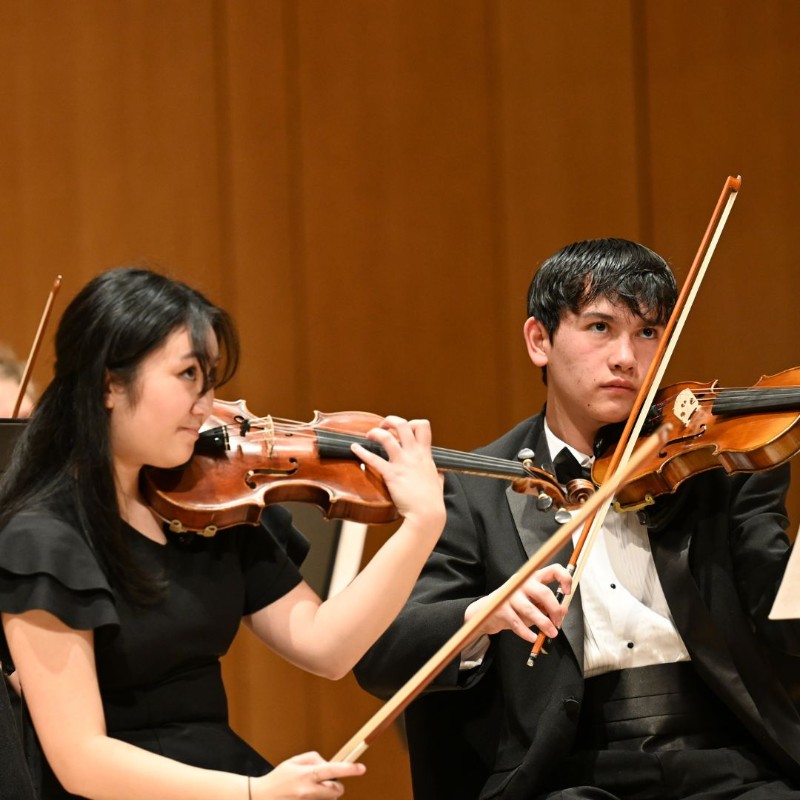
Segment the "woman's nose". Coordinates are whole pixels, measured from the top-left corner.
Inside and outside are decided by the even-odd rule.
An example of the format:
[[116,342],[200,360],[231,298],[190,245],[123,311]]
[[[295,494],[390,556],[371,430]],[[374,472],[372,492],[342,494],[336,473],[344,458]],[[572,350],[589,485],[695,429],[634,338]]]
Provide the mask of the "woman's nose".
[[195,402],[193,409],[195,413],[202,415],[204,419],[209,416],[213,407],[214,395],[213,389],[210,389],[203,394],[199,396]]

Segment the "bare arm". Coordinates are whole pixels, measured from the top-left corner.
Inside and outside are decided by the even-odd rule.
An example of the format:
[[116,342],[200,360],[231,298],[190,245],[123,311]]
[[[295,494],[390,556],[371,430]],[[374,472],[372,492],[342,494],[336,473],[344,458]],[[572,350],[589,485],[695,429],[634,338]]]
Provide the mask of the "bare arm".
[[[248,782],[246,776],[191,767],[107,736],[96,672],[92,632],[78,631],[69,628],[48,612],[29,611],[18,615],[3,615],[3,622],[10,650],[19,674],[32,719],[49,764],[67,791],[94,800],[200,800],[247,800]],[[253,800],[274,800],[305,797],[321,799],[338,797],[344,791],[336,779],[363,774],[363,765],[329,763],[313,752],[285,761],[267,776],[252,779],[250,789]]]
[[429,424],[424,421],[407,422],[391,416],[385,423],[386,429],[371,432],[369,436],[382,444],[388,455],[387,461],[355,445],[354,449],[370,469],[375,469],[383,478],[404,521],[398,530],[347,588],[323,603],[306,583],[302,583],[282,598],[252,615],[248,622],[256,634],[290,661],[312,672],[336,679],[347,673],[397,615],[410,593],[422,567],[441,533],[445,518],[441,479],[431,458]]

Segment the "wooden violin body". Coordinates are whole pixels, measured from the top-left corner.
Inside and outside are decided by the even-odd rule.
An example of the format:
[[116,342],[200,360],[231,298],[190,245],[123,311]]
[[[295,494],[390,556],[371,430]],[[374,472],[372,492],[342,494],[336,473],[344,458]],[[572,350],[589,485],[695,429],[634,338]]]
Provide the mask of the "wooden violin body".
[[[763,376],[751,387],[736,389],[719,388],[717,382],[707,383],[690,382],[671,385],[660,390],[650,416],[653,424],[668,423],[671,428],[667,441],[654,457],[640,467],[617,493],[615,503],[620,510],[633,510],[651,504],[657,496],[672,492],[687,479],[703,471],[721,467],[729,473],[766,470],[786,462],[800,451],[800,368],[793,368],[771,376]],[[592,480],[599,485],[605,480],[609,462],[608,455],[596,459],[592,472]]]
[[[318,437],[308,433],[322,423],[331,430],[346,428],[351,433],[356,422],[348,416],[317,414],[308,428],[298,427],[276,437],[270,417],[259,421],[247,410],[243,401],[231,402],[215,400],[213,414],[207,422],[211,427],[200,440],[196,453],[186,465],[177,469],[147,469],[144,475],[147,498],[153,509],[176,528],[213,533],[216,529],[244,523],[257,524],[265,504],[290,501],[309,502],[324,508],[329,517],[352,518],[357,514],[376,522],[390,521],[397,515],[379,478],[350,459],[323,459],[318,455]],[[367,419],[358,419],[358,430],[364,434],[381,421],[379,417]]]
[[[176,532],[194,531],[213,536],[216,530],[239,524],[256,524],[267,504],[293,501],[316,504],[326,517],[382,524],[399,518],[383,479],[362,464],[350,448],[355,441],[370,450],[385,456],[382,446],[366,438],[368,431],[380,425],[382,417],[363,412],[316,413],[310,422],[285,421],[251,415],[244,402],[215,400],[212,414],[198,440],[192,459],[177,469],[146,468],[142,474],[142,489],[149,504]],[[569,504],[554,478],[529,464],[432,447],[434,462],[441,471],[460,471],[513,481],[514,490],[537,495],[541,507]]]

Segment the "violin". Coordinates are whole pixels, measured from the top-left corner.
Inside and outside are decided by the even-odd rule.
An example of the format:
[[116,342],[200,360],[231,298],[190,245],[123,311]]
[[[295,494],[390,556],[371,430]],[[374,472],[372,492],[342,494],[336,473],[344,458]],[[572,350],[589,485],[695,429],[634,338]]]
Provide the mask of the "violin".
[[[399,516],[383,480],[364,465],[351,450],[351,443],[359,443],[370,451],[385,456],[384,448],[366,437],[368,431],[380,425],[382,417],[364,412],[316,413],[309,423],[253,416],[243,400],[229,401],[215,399],[211,416],[201,432],[191,460],[177,469],[147,467],[142,474],[142,487],[146,500],[175,533],[194,531],[211,537],[219,529],[239,524],[257,524],[266,504],[294,501],[316,504],[327,518],[338,518],[370,524],[392,522]],[[574,495],[565,494],[553,476],[533,466],[531,453],[516,461],[432,447],[434,461],[439,471],[453,471],[509,480],[516,491],[536,495],[539,508],[549,508],[553,503],[572,508],[585,499],[584,489],[576,486]]]
[[[800,451],[800,368],[792,368],[770,376],[763,376],[750,388],[720,388],[716,381],[709,383],[690,382],[674,384],[659,390],[649,410],[643,432],[665,423],[670,425],[670,433],[665,444],[633,474],[617,493],[614,504],[617,510],[630,511],[652,504],[657,496],[673,492],[687,479],[706,470],[722,467],[729,473],[767,470],[786,462]],[[606,438],[602,431],[595,448],[605,452],[593,462],[592,479],[598,486],[606,479],[611,452],[606,451]]]
[[[177,469],[145,468],[142,480],[146,500],[175,532],[193,531],[207,535],[236,524],[257,524],[266,504],[294,501],[312,503],[321,509],[325,517],[375,524],[393,522],[399,517],[384,482],[353,454],[350,445],[355,442],[385,457],[383,447],[365,437],[369,430],[380,425],[382,417],[365,412],[316,413],[309,423],[254,416],[243,401],[215,400],[212,414],[201,432],[191,461]],[[686,382],[667,386],[657,393],[634,451],[654,429],[668,423],[670,432],[665,443],[631,475],[615,494],[614,507],[621,511],[634,511],[652,504],[658,496],[674,492],[685,480],[701,472],[722,467],[729,473],[770,469],[789,460],[800,451],[800,366],[761,379],[750,388],[722,388],[714,383]],[[575,480],[562,489],[554,476],[532,465],[531,458],[515,461],[433,447],[432,456],[438,469],[509,480],[517,492],[537,495],[537,507],[543,511],[553,506],[572,510],[583,504],[593,489],[606,481],[619,426],[608,426],[599,433],[591,482]]]

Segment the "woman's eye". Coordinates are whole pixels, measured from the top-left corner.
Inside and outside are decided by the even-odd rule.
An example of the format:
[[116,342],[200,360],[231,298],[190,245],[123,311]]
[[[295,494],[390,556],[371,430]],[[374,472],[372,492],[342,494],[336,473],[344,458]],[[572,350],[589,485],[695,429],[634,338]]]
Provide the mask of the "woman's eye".
[[192,366],[185,369],[182,374],[185,377],[191,380],[196,380],[198,373],[198,369],[196,366]]

